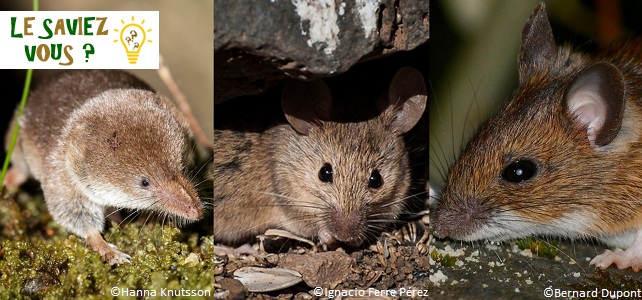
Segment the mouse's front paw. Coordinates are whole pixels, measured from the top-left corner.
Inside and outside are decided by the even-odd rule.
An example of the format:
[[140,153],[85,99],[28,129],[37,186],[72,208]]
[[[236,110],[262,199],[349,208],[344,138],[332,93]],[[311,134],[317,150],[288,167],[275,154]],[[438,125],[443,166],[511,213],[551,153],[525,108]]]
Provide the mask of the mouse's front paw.
[[601,269],[607,269],[610,265],[615,264],[618,269],[624,269],[631,268],[635,272],[639,272],[642,268],[642,258],[637,251],[630,251],[631,249],[624,251],[620,249],[616,249],[615,251],[606,250],[605,252],[595,257],[590,263],[590,265],[594,265]]

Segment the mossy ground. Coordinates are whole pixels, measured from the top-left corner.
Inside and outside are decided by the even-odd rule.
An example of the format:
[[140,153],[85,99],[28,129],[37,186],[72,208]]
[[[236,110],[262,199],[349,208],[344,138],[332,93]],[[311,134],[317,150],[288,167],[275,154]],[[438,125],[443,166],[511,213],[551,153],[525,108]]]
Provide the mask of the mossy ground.
[[[136,299],[141,297],[123,296],[123,291],[153,291],[161,296],[161,290],[190,290],[211,291],[213,287],[213,242],[210,230],[190,229],[182,231],[171,225],[130,223],[120,225],[112,224],[104,234],[106,240],[132,256],[132,263],[113,267],[103,263],[97,253],[87,248],[84,241],[61,229],[49,215],[41,195],[34,196],[21,192],[14,196],[3,196],[0,201],[0,299],[40,298],[45,299],[103,299],[107,298]],[[117,298],[112,293],[112,288],[119,288]]]

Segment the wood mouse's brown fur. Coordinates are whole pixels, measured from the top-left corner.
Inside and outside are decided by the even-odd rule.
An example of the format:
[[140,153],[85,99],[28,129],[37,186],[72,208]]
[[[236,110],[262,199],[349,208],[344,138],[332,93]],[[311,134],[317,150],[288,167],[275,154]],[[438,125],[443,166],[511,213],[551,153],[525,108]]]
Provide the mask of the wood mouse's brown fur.
[[396,218],[404,206],[403,200],[410,183],[408,160],[401,134],[411,129],[421,116],[426,102],[425,84],[419,72],[408,67],[400,70],[392,81],[385,110],[380,116],[366,121],[351,123],[324,121],[331,110],[331,94],[321,81],[305,84],[285,85],[282,102],[289,124],[275,126],[261,133],[215,130],[214,169],[215,200],[214,205],[214,236],[217,241],[232,243],[243,241],[272,228],[281,228],[303,237],[318,237],[324,245],[339,242],[355,245],[360,244],[376,231]]
[[21,128],[12,161],[12,169],[5,183],[11,185],[19,185],[30,175],[41,182],[48,208],[54,219],[64,228],[86,240],[88,245],[99,253],[103,259],[111,264],[128,262],[130,257],[106,242],[101,235],[104,225],[104,210],[107,206],[119,208],[148,209],[183,220],[193,221],[202,217],[201,203],[193,187],[184,174],[184,162],[188,149],[190,134],[187,122],[167,99],[156,94],[144,83],[133,76],[119,71],[98,70],[64,72],[43,83],[32,92],[19,123]]
[[563,236],[572,238],[595,237],[610,245],[629,249],[625,251],[606,252],[590,262],[604,269],[613,263],[620,268],[631,268],[638,272],[642,267],[642,122],[642,39],[634,39],[593,56],[577,53],[568,47],[556,47],[543,4],[539,4],[524,29],[519,62],[520,84],[511,101],[485,124],[467,146],[450,171],[441,195],[433,225],[436,236],[470,241],[479,239],[502,240],[535,234]]

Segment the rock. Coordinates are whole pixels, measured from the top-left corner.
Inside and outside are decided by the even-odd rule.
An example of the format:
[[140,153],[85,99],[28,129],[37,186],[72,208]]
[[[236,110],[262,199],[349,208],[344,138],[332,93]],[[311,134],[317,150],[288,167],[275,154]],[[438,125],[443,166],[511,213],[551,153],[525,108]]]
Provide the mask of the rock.
[[343,252],[331,251],[332,252],[314,253],[310,253],[302,255],[296,254],[288,254],[283,256],[278,263],[279,267],[285,268],[297,271],[302,275],[303,281],[310,287],[334,288],[346,278],[351,272],[351,267],[354,261],[352,257]]
[[356,63],[400,51],[411,50],[429,39],[429,0],[358,0],[352,1],[330,0],[277,0],[263,1],[245,0],[229,1],[215,0],[214,56],[215,72],[214,88],[215,104],[237,96],[260,93],[277,84],[285,77],[312,79],[345,72]]

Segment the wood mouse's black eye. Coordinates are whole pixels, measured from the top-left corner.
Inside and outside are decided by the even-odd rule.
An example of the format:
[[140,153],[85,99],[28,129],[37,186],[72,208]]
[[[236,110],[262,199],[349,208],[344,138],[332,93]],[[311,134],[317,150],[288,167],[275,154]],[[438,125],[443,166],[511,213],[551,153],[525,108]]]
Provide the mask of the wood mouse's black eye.
[[537,166],[532,162],[528,160],[518,160],[508,165],[504,170],[501,176],[503,179],[509,182],[517,183],[525,181],[533,177],[537,171]]
[[380,188],[383,184],[383,179],[378,170],[374,170],[371,174],[369,180],[368,186],[371,188],[376,188],[374,189]]
[[333,181],[333,172],[332,167],[329,163],[325,163],[320,170],[318,176],[321,181],[327,183],[332,183]]
[[146,177],[142,177],[141,181],[140,182],[141,186],[144,187],[148,187],[150,184],[149,179]]

